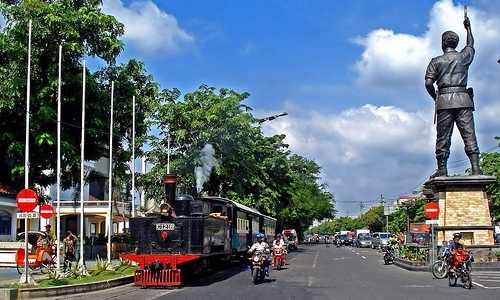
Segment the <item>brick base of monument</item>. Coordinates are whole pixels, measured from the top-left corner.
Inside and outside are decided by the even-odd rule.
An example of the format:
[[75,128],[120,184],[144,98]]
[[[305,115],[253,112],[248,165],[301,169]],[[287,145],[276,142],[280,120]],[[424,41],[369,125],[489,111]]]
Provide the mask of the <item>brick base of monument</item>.
[[438,201],[440,210],[438,224],[434,229],[437,234],[437,242],[447,241],[452,239],[453,234],[457,232],[461,232],[466,245],[494,245],[493,228],[489,208],[486,190],[487,185],[495,182],[495,177],[479,175],[481,176],[465,176],[439,177],[428,180],[424,185],[424,195],[430,200]]

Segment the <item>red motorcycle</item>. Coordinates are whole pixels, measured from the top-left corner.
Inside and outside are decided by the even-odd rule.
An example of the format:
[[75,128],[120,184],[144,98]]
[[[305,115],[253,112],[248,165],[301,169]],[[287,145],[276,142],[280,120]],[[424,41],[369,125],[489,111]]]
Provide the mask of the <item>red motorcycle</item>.
[[462,249],[458,249],[456,250],[451,250],[452,258],[452,262],[451,267],[448,273],[449,286],[456,286],[458,279],[462,281],[464,288],[468,289],[472,289],[471,269],[471,265],[473,261],[473,258],[471,253]]
[[280,247],[277,247],[273,248],[273,257],[274,265],[276,268],[276,269],[280,270],[283,268],[284,264],[284,252],[282,248]]

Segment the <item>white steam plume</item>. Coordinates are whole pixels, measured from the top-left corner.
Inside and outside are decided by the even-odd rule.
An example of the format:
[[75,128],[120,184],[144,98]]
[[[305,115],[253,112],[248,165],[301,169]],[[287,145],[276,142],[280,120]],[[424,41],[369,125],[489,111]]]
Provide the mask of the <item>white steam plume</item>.
[[215,150],[211,144],[206,144],[201,151],[200,157],[200,161],[201,165],[195,168],[196,183],[196,187],[198,194],[203,190],[203,185],[208,179],[211,173],[213,168],[217,165],[217,161],[215,157]]

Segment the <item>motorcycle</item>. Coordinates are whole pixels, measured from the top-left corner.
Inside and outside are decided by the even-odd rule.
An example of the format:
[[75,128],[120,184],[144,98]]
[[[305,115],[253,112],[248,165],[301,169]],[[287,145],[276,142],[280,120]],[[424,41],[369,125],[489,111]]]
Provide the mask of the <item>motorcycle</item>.
[[388,246],[386,247],[384,247],[384,255],[383,260],[384,258],[384,264],[386,265],[394,263],[394,257],[395,259],[394,252],[394,251],[392,247]]
[[251,269],[252,279],[254,284],[257,284],[264,281],[265,278],[269,271],[269,268],[266,263],[265,253],[264,253],[260,251],[254,253],[251,258]]
[[449,268],[449,258],[451,254],[449,253],[449,249],[445,247],[443,251],[438,258],[432,265],[431,269],[433,276],[437,279],[443,279],[447,277]]
[[452,252],[453,257],[452,262],[452,266],[448,272],[449,286],[456,286],[458,278],[463,283],[463,287],[467,289],[472,289],[471,268],[471,263],[473,262],[473,258],[470,252],[468,252],[462,249],[458,249]]
[[273,254],[274,264],[276,268],[276,269],[280,270],[283,268],[284,264],[284,252],[282,248],[280,247],[275,247],[273,250]]

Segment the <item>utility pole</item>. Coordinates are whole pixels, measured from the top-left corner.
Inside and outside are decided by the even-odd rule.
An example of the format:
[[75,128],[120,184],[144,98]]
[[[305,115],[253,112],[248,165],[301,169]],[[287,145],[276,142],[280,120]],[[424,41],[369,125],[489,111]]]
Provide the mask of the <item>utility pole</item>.
[[380,197],[380,202],[384,209],[384,213],[386,218],[386,232],[389,232],[388,227],[388,219],[389,217],[387,213],[386,214],[386,209],[385,204],[386,204],[385,200],[383,196],[383,194],[381,194]]

